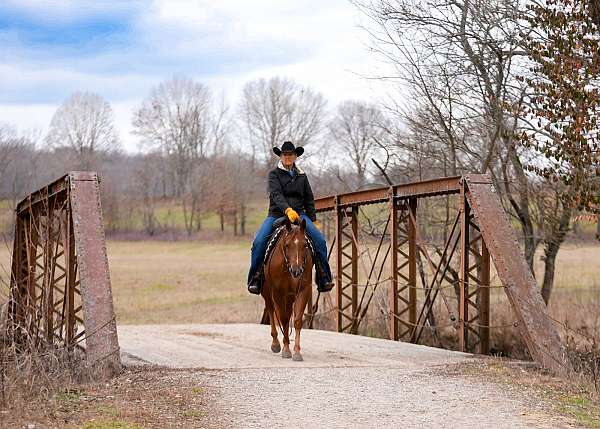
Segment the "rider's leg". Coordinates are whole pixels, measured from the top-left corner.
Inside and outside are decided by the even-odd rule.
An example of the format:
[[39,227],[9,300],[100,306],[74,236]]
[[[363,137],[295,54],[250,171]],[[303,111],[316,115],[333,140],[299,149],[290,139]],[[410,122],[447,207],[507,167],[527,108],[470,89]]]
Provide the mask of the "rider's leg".
[[[263,262],[269,237],[270,237],[275,219],[274,217],[267,217],[262,224],[257,232],[252,245],[251,254],[251,264],[248,276],[247,282],[249,286],[253,284],[253,280]],[[257,289],[260,294],[260,286],[251,292],[256,293]]]
[[316,266],[317,278],[316,280],[319,290],[326,291],[330,290],[332,287],[332,277],[327,255],[327,246],[326,241],[323,235],[319,230],[305,214],[300,215],[306,222],[306,230],[308,235],[314,244],[318,260]]

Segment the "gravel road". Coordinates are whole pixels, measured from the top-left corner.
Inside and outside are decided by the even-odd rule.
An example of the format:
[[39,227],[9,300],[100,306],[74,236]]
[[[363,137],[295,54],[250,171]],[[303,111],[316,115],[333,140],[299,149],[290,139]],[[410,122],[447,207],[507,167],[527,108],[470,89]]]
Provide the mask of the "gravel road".
[[303,362],[294,362],[271,353],[268,327],[251,324],[230,325],[193,325],[119,326],[119,335],[124,361],[128,364],[156,364],[176,368],[198,368],[197,374],[212,391],[214,415],[211,419],[210,427],[253,428],[378,428],[385,427],[454,428],[547,428],[570,427],[566,422],[549,414],[549,405],[534,395],[519,388],[502,385],[444,372],[449,365],[479,359],[471,355],[404,343],[322,331],[303,331]]

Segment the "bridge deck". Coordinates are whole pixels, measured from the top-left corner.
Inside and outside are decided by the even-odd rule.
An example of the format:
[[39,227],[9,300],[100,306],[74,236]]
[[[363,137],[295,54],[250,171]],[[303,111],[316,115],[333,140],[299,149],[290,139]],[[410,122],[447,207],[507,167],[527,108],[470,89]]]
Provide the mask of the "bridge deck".
[[324,331],[308,330],[303,332],[304,362],[294,362],[269,352],[270,334],[267,326],[252,324],[232,324],[228,325],[183,325],[119,326],[119,333],[124,363],[128,365],[146,362],[178,368],[196,368],[185,374],[201,387],[202,398],[208,398],[211,427],[260,428],[353,428],[410,427],[429,428],[452,427],[505,428],[544,428],[565,427],[564,422],[549,412],[550,407],[534,393],[492,382],[484,377],[461,376],[459,371],[448,371],[448,364],[479,360],[477,356],[411,344]]
[[294,362],[272,353],[269,348],[271,340],[269,326],[254,324],[209,324],[205,325],[149,325],[135,326],[127,325],[119,326],[119,339],[122,353],[126,362],[144,362],[176,368],[196,368],[200,367],[214,369],[294,367],[364,367],[368,366],[387,367],[420,368],[464,361],[470,359],[473,355],[412,344],[319,330],[302,330],[302,342],[303,362]]

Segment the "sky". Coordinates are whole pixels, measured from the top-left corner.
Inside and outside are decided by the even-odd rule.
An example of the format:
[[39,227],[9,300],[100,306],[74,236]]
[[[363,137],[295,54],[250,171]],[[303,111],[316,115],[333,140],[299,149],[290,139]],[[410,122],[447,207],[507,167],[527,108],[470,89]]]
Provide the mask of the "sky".
[[174,76],[186,76],[206,84],[216,93],[222,92],[234,107],[245,82],[262,77],[283,76],[320,91],[329,101],[330,109],[344,99],[378,100],[382,88],[366,77],[379,74],[383,63],[368,49],[369,37],[362,27],[367,19],[347,0],[147,0],[0,0],[0,121],[12,124],[22,132],[34,129],[44,135],[56,108],[74,91],[91,91],[99,94],[111,103],[124,149],[129,152],[137,151],[137,138],[131,134],[131,114],[155,85]]

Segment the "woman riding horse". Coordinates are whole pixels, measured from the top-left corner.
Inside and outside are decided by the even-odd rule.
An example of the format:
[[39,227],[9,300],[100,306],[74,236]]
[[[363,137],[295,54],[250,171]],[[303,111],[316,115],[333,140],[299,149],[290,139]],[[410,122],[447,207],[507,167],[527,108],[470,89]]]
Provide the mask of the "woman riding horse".
[[280,148],[276,147],[273,148],[274,153],[280,157],[277,167],[269,172],[268,181],[268,189],[270,202],[268,215],[257,232],[252,246],[251,257],[251,265],[248,276],[248,292],[260,295],[262,287],[261,269],[269,239],[273,231],[273,224],[278,218],[287,216],[291,223],[297,223],[303,218],[306,222],[306,232],[314,245],[316,254],[316,277],[317,287],[320,292],[329,292],[333,287],[332,278],[327,256],[327,249],[326,240],[319,230],[321,225],[316,221],[314,197],[307,175],[295,164],[296,159],[304,153],[303,147],[295,147],[292,142],[286,140]]

